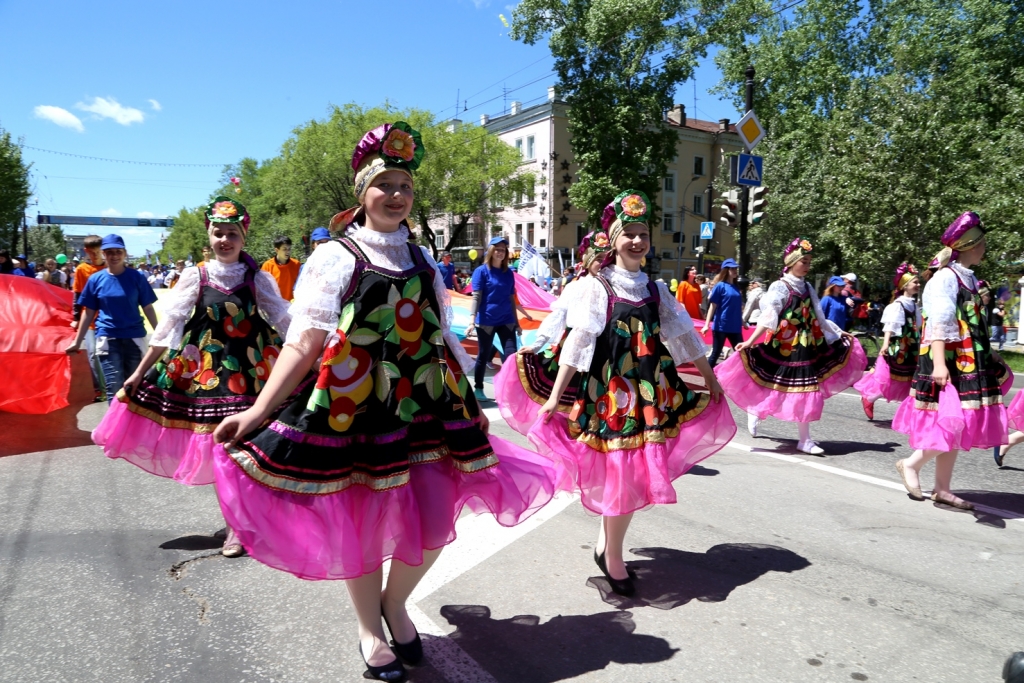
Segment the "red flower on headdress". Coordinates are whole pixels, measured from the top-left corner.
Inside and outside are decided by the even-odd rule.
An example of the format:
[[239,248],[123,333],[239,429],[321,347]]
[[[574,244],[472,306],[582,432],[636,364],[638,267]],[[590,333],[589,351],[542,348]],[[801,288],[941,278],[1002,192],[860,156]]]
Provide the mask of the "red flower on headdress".
[[416,145],[411,135],[404,131],[397,128],[392,128],[382,145],[382,152],[387,156],[399,158],[407,162],[412,160],[414,156]]
[[236,206],[233,202],[226,201],[222,201],[214,204],[212,211],[212,216],[218,218],[230,218],[238,215],[238,210]]
[[637,194],[632,194],[625,197],[621,200],[622,211],[628,216],[635,218],[646,214],[647,207],[642,197]]

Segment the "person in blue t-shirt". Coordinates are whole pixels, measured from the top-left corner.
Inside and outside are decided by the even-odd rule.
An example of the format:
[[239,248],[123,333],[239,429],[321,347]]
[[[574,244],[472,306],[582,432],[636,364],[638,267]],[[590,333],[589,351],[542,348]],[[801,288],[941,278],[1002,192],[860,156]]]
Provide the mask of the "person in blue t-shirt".
[[438,265],[438,269],[442,276],[442,280],[446,288],[450,290],[454,290],[459,291],[454,278],[456,270],[452,260],[452,256],[450,252],[443,252],[441,261]]
[[845,296],[843,290],[846,284],[843,278],[833,275],[829,280],[820,301],[822,311],[826,318],[837,325],[841,330],[846,330],[849,319],[849,312],[851,308],[851,297]]
[[516,301],[514,273],[509,267],[509,252],[507,238],[499,236],[491,239],[483,264],[474,271],[472,278],[473,299],[470,314],[475,324],[479,348],[474,373],[475,395],[480,400],[488,400],[483,390],[486,367],[494,352],[493,339],[497,333],[503,360],[516,352],[517,307],[527,320],[533,319]]
[[742,311],[743,305],[742,296],[736,284],[738,273],[738,264],[733,258],[724,260],[720,271],[713,280],[708,300],[709,304],[702,332],[704,334],[713,326],[712,338],[713,342],[709,365],[714,368],[723,350],[725,341],[728,340],[733,349],[742,342]]
[[121,388],[126,378],[132,375],[140,362],[146,333],[140,309],[144,312],[152,327],[157,327],[157,317],[152,304],[158,299],[143,273],[126,267],[127,254],[122,238],[114,233],[103,238],[101,245],[107,268],[89,278],[78,300],[82,313],[76,338],[66,350],[68,354],[77,353],[94,319],[96,323],[96,346],[95,355],[99,360],[106,381],[108,404]]

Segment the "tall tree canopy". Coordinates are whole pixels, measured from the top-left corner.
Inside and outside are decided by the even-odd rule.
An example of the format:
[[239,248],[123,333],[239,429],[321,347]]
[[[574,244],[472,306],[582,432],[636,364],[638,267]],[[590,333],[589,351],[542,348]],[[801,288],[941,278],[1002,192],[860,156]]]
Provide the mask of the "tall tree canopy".
[[965,210],[977,210],[989,230],[989,249],[982,273],[992,278],[1004,274],[1024,251],[1024,129],[1019,125],[1024,111],[1024,7],[1022,0],[962,0],[940,3],[929,0],[807,0],[788,18],[777,16],[755,23],[734,23],[717,60],[727,76],[722,88],[741,102],[743,70],[751,62],[757,70],[755,109],[770,133],[757,151],[765,155],[765,180],[772,188],[771,207],[764,222],[751,230],[751,243],[757,271],[772,272],[779,266],[782,246],[799,233],[816,241],[817,272],[854,270],[882,287],[901,260],[926,265],[939,247],[938,239],[948,223]]
[[21,147],[13,141],[9,132],[0,127],[0,248],[10,249],[14,253],[20,251],[18,244],[18,233],[31,192],[29,181],[29,165],[23,161]]
[[652,199],[657,196],[660,180],[676,154],[677,133],[663,125],[665,112],[672,107],[676,86],[692,77],[695,67],[713,38],[714,26],[727,18],[731,4],[714,0],[522,0],[512,11],[511,38],[532,45],[547,37],[559,82],[560,93],[570,106],[568,117],[573,153],[580,168],[577,182],[570,188],[570,199],[597,220],[605,205],[622,189],[635,188],[645,191]]

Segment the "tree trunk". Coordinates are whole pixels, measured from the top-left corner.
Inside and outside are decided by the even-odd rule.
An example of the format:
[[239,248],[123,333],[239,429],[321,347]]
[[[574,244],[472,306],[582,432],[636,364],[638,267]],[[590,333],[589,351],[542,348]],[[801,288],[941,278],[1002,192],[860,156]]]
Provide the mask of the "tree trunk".
[[462,235],[466,228],[471,217],[470,215],[464,215],[459,217],[459,221],[454,225],[449,239],[445,247],[445,251],[450,251],[452,244]]
[[427,239],[430,250],[435,261],[438,261],[435,235],[428,222],[428,216],[422,209],[417,212],[417,217],[420,223],[421,233],[425,239]]

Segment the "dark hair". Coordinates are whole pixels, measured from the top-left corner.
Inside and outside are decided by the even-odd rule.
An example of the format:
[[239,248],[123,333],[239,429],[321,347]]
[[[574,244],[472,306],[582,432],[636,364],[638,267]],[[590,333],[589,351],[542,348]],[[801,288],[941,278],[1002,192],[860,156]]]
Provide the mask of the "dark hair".
[[2,257],[6,260],[2,263],[0,263],[0,274],[9,274],[13,272],[14,268],[12,260],[9,251],[5,249],[6,250],[0,250],[0,257]]
[[292,240],[287,235],[281,235],[274,239],[273,244],[274,248],[277,249],[284,245],[292,246]]
[[84,238],[83,247],[87,249],[97,248],[102,246],[102,237],[95,235],[90,235]]

